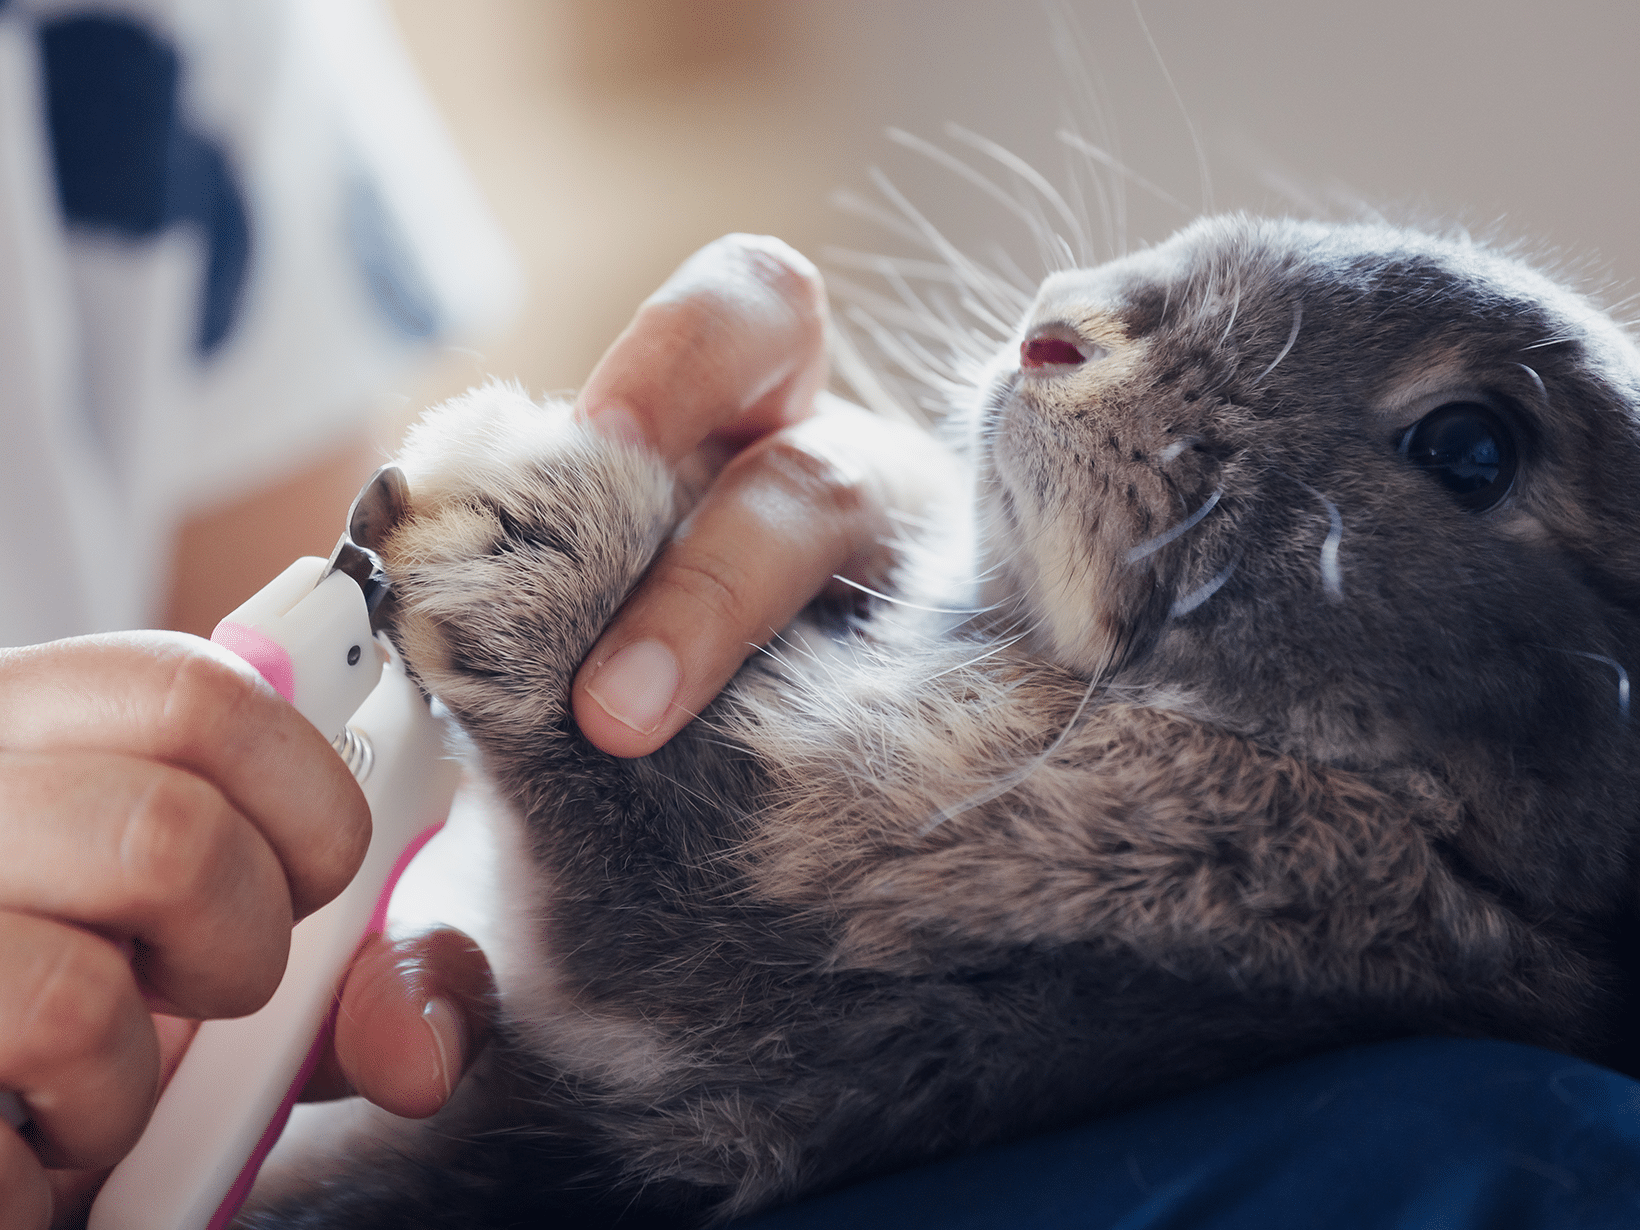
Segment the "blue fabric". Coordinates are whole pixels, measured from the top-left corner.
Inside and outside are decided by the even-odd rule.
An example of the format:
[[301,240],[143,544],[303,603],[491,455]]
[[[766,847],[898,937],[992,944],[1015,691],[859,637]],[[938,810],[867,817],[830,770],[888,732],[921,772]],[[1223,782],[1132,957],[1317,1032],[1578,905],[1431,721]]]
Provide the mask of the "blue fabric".
[[191,129],[178,112],[178,89],[183,67],[171,43],[124,18],[96,14],[48,22],[40,31],[48,121],[60,203],[66,220],[135,239],[147,238],[178,222],[199,224],[209,249],[196,341],[200,354],[209,354],[227,338],[236,318],[250,259],[250,227],[244,199],[233,170],[219,145]]
[[1640,1228],[1640,1082],[1564,1056],[1511,1043],[1418,1039],[1336,1052],[1043,1137],[874,1181],[745,1222],[744,1230],[810,1230],[882,1226],[899,1230],[1299,1230],[1514,1230]]
[[349,186],[346,211],[349,241],[375,303],[399,333],[410,339],[426,339],[438,333],[442,325],[437,297],[420,271],[410,244],[374,184],[367,178],[357,176]]

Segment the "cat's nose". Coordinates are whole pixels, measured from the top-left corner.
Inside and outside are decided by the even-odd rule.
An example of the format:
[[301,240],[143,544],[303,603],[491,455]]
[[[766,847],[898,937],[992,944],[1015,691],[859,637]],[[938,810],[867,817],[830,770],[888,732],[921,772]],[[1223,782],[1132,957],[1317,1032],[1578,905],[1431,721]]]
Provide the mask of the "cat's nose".
[[1037,328],[1030,331],[1020,345],[1020,367],[1026,370],[1061,370],[1082,365],[1107,353],[1103,348],[1089,342],[1067,326],[1055,324]]
[[1060,338],[1051,337],[1026,340],[1021,345],[1021,367],[1036,368],[1052,366],[1079,365],[1086,360],[1076,346]]

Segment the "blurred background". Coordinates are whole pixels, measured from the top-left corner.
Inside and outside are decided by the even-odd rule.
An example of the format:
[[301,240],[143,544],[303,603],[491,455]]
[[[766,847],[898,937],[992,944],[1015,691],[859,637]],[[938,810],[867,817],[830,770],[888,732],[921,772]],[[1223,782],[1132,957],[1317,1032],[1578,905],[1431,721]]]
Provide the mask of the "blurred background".
[[[1635,130],[1640,117],[1640,5],[1630,0],[1576,0],[1551,6],[1531,0],[1378,0],[1362,5],[1319,5],[1298,0],[513,0],[389,0],[409,49],[472,171],[523,259],[528,302],[509,330],[477,351],[448,351],[422,387],[407,390],[407,413],[493,373],[520,379],[535,393],[575,387],[644,296],[695,247],[730,229],[775,232],[825,264],[830,248],[906,251],[905,241],[833,204],[840,191],[880,200],[868,173],[879,166],[920,210],[970,252],[1000,244],[1032,279],[1041,262],[1023,224],[958,176],[883,136],[890,125],[940,143],[1008,182],[996,163],[945,134],[953,122],[1014,152],[1063,189],[1080,180],[1098,256],[1160,240],[1205,207],[1345,217],[1376,207],[1394,219],[1463,227],[1522,249],[1613,303],[1634,292],[1640,261],[1634,221],[1640,186]],[[1090,162],[1055,135],[1068,126],[1132,170],[1089,178]],[[1099,191],[1125,215],[1111,226],[1099,212]]]

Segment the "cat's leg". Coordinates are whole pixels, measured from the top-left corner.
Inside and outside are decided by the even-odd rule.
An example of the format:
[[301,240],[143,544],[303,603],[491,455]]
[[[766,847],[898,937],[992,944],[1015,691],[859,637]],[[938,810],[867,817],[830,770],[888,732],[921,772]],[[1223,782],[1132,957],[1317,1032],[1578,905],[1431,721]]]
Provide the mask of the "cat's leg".
[[[410,665],[464,727],[517,842],[506,899],[517,951],[498,960],[504,1000],[504,1035],[523,1136],[573,1138],[582,1151],[573,1188],[615,1191],[665,1217],[722,1199],[742,1210],[801,1187],[810,1169],[799,1141],[839,1095],[831,1086],[794,1093],[792,1071],[813,1064],[813,1046],[782,1041],[788,1025],[817,1045],[831,1006],[847,1006],[851,990],[813,982],[834,946],[824,927],[790,910],[749,901],[739,852],[762,805],[766,765],[725,724],[757,707],[731,697],[652,756],[625,761],[602,754],[580,735],[568,709],[570,682],[585,652],[649,561],[672,522],[672,504],[660,465],[645,454],[589,436],[560,411],[537,409],[506,390],[490,389],[429,419],[405,450],[412,508],[384,549],[394,588],[393,632]],[[512,1174],[523,1200],[554,1202],[549,1189],[565,1172],[539,1161]],[[496,1149],[514,1134],[490,1126],[485,1139]]]
[[603,440],[576,423],[566,405],[536,406],[514,387],[494,383],[433,411],[412,432],[400,459],[411,487],[411,510],[383,548],[393,586],[393,637],[421,678],[471,733],[530,736],[564,727],[569,683],[586,651],[653,557],[673,519],[672,484],[660,459],[648,450]]

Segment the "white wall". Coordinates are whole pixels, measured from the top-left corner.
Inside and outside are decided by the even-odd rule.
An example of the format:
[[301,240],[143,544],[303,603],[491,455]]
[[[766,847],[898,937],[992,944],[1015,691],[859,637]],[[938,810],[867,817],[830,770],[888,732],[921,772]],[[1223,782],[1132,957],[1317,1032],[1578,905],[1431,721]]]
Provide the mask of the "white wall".
[[[1630,0],[1595,2],[1384,0],[1338,3],[1313,0],[1150,0],[1141,7],[1157,49],[1152,50],[1130,0],[1071,0],[1066,4],[1085,44],[1089,76],[1103,102],[1099,118],[1132,166],[1197,210],[1204,204],[1185,115],[1206,147],[1217,209],[1295,209],[1260,179],[1286,175],[1317,200],[1337,193],[1412,216],[1451,221],[1605,262],[1621,279],[1640,276],[1640,138],[1640,4]],[[1050,134],[1075,92],[1056,60],[1056,39],[1040,5],[1029,0],[941,0],[935,4],[850,0],[842,5],[873,68],[863,74],[885,119],[931,133],[949,118],[980,129],[1045,166],[1061,160]],[[1178,211],[1134,193],[1132,238],[1159,239],[1181,221]],[[897,173],[920,196],[939,181],[896,160]],[[1161,64],[1170,72],[1182,102],[1172,98]]]

